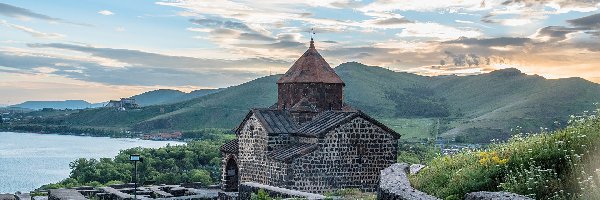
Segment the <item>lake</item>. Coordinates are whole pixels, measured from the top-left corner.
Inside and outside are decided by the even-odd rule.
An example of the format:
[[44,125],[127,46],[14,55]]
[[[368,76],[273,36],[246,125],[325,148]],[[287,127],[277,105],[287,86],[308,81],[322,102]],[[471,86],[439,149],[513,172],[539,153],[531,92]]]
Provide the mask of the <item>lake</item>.
[[182,142],[166,141],[154,141],[135,139],[79,136],[48,134],[20,133],[9,132],[0,132],[0,193],[13,193],[17,191],[28,192],[45,184],[57,182],[69,177],[70,172],[69,163],[78,158],[93,158],[114,157],[120,150],[135,147],[139,147],[156,148],[165,146],[169,143],[173,145],[186,144]]

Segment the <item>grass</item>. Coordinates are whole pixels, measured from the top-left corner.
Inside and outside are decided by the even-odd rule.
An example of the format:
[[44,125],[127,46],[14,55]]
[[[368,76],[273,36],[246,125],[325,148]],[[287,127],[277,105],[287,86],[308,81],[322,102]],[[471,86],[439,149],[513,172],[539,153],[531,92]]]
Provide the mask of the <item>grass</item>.
[[386,125],[395,131],[402,134],[401,140],[405,141],[414,142],[422,141],[431,138],[435,138],[437,132],[436,128],[437,120],[433,118],[379,118],[378,120]]
[[537,199],[600,199],[600,119],[595,111],[584,116],[572,117],[569,126],[564,129],[550,132],[545,131],[535,134],[524,133],[514,136],[508,142],[491,144],[486,150],[463,152],[455,155],[438,157],[429,162],[426,167],[418,174],[410,177],[411,182],[415,188],[443,199],[461,199],[467,192],[482,191],[508,191],[528,196]]

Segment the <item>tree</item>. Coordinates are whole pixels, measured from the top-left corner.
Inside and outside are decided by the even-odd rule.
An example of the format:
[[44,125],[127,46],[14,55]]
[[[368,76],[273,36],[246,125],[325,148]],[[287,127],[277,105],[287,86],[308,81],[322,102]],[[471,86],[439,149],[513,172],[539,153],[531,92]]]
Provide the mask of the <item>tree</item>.
[[210,174],[208,171],[199,169],[195,169],[191,171],[189,177],[190,178],[190,182],[198,182],[202,183],[202,185],[206,186],[211,184],[213,183],[211,179]]

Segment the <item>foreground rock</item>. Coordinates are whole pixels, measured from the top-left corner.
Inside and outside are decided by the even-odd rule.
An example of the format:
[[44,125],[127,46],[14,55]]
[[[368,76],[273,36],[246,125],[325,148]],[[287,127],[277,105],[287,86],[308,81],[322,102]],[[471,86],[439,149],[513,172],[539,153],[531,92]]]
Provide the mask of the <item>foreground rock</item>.
[[380,179],[380,183],[377,194],[377,199],[388,200],[438,200],[438,198],[412,188],[408,179],[407,174],[409,171],[409,165],[405,163],[397,163],[381,171]]
[[0,200],[16,200],[16,197],[12,194],[0,194]]
[[506,192],[492,192],[482,191],[480,192],[475,192],[469,193],[465,196],[465,200],[532,200],[534,199],[528,197],[512,193]]

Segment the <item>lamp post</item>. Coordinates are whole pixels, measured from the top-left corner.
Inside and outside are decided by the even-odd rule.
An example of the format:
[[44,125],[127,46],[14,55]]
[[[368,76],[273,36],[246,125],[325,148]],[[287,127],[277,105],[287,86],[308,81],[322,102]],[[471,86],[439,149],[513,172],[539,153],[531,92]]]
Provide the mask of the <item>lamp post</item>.
[[134,198],[135,199],[137,200],[137,177],[138,179],[137,172],[137,162],[143,162],[143,158],[138,154],[132,154],[134,155],[130,155],[130,162],[131,160],[134,164]]

